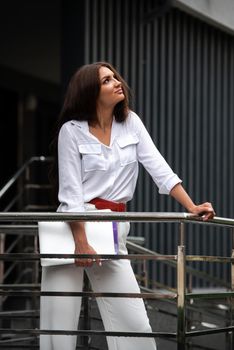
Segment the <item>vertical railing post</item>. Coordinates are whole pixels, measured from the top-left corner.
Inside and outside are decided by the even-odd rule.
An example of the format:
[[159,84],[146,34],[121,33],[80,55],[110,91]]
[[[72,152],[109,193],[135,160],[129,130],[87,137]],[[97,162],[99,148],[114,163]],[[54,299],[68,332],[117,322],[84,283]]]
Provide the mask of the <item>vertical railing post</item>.
[[[0,254],[6,253],[5,252],[5,234],[1,233],[0,234]],[[0,283],[3,284],[4,282],[4,260],[0,260]],[[3,309],[3,296],[0,296],[0,313]],[[2,318],[0,321],[0,326],[2,329]],[[0,337],[1,339],[1,335]]]
[[[4,254],[5,252],[5,234],[1,233],[0,234],[0,254]],[[2,260],[0,260],[0,283],[3,284],[4,278],[4,261]]]
[[[39,282],[40,275],[39,272],[39,262],[38,260],[33,263],[33,268],[34,274],[32,280],[35,285],[37,285]],[[35,294],[32,298],[32,305],[34,310],[38,310],[39,308],[39,304],[38,299],[36,295]],[[38,253],[38,234],[36,234],[33,239],[34,241],[34,247],[33,251],[35,255],[36,254]],[[32,322],[32,327],[35,328],[39,326],[38,324],[38,320],[35,319],[35,317],[33,317]],[[37,337],[35,337],[34,340],[33,345],[37,344]]]
[[180,245],[178,246],[177,265],[177,311],[178,315],[177,324],[177,336],[178,350],[185,350],[185,343],[186,339],[185,334],[186,333],[185,328],[186,327],[185,322],[185,275],[186,277],[185,270],[185,257],[184,234],[184,223],[180,223]]
[[[27,167],[25,171],[25,175],[21,182],[20,187],[21,185],[22,194],[26,193],[25,194],[25,203],[24,202],[24,196],[21,197],[21,208],[26,204],[26,205],[30,205],[31,202],[32,204],[32,199],[30,195],[30,189],[26,187],[30,182],[31,172],[31,168],[30,170],[31,162]],[[33,191],[33,195],[34,196],[34,193]],[[33,199],[35,198],[33,197]]]
[[[231,326],[233,326],[234,314],[234,299],[232,296],[230,299],[230,305],[231,313],[230,311],[231,317]],[[234,262],[232,259],[231,264],[231,290],[234,291]],[[234,227],[232,230],[232,253],[231,258],[234,259]],[[234,332],[231,332],[230,342],[231,347],[229,348],[233,348],[234,344]]]
[[[86,330],[90,330],[91,328],[91,321],[90,306],[89,299],[90,298],[86,297],[82,299],[83,305],[83,329]],[[83,336],[81,341],[83,346],[88,350],[90,347],[91,337],[89,336]],[[90,283],[87,275],[85,272],[84,277],[84,284],[83,291],[85,292],[89,292],[90,290]]]

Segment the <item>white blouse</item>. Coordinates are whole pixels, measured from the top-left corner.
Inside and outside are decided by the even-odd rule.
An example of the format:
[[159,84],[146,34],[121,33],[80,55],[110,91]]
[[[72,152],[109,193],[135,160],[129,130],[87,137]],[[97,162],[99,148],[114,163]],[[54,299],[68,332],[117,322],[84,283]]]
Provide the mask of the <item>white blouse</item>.
[[75,212],[84,211],[84,204],[97,197],[117,202],[127,202],[132,199],[136,185],[138,174],[138,162],[140,162],[150,174],[153,180],[158,187],[161,194],[169,194],[172,188],[182,180],[173,172],[154,144],[144,125],[140,119],[132,110],[125,121],[120,124],[113,119],[111,134],[111,140],[109,146],[104,145],[93,135],[89,131],[88,123],[85,121],[78,121],[74,120],[66,122],[61,128],[59,135],[58,144],[59,182],[59,197],[60,205],[57,211],[68,212]]

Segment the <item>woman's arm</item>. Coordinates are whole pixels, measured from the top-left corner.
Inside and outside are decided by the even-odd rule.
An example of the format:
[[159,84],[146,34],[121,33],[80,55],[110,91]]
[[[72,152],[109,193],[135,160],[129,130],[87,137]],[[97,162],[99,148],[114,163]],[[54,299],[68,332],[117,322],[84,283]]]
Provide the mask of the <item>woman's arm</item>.
[[[72,133],[73,127],[69,124],[64,124],[59,133],[58,146],[59,181],[59,197],[60,205],[58,209],[59,212],[84,212],[84,203],[81,173],[81,158],[77,148],[76,135]],[[71,229],[73,234],[75,245],[75,254],[96,254],[95,250],[89,245],[86,236],[84,223],[80,222],[70,222]],[[75,262],[77,266],[92,266],[94,259],[81,259],[77,258]],[[95,260],[99,265],[101,259],[95,259]]]
[[204,221],[211,219],[215,216],[215,213],[211,203],[207,202],[203,203],[199,205],[194,204],[194,203],[185,190],[181,184],[178,184],[174,186],[170,192],[170,195],[178,201],[183,207],[187,209],[190,213],[198,215],[202,215]]
[[[82,222],[70,222],[71,229],[73,234],[75,245],[75,254],[88,254],[92,255],[97,254],[96,252],[89,244],[86,236],[84,223]],[[98,265],[102,265],[100,259],[90,259],[92,258],[84,259],[80,259],[76,258],[75,262],[77,266],[87,266],[85,267],[91,266],[95,261]]]

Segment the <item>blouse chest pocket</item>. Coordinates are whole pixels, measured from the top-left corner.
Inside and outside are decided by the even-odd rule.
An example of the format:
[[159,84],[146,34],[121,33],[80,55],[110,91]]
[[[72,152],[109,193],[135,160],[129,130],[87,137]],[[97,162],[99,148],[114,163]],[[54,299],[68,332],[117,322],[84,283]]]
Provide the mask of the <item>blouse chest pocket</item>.
[[106,170],[106,161],[104,157],[102,152],[101,145],[99,144],[82,144],[78,146],[82,157],[82,163],[83,169],[85,172],[101,170]]
[[125,135],[117,139],[117,143],[119,147],[119,154],[121,166],[124,166],[132,163],[137,161],[137,151],[136,147],[139,141],[137,135],[133,134],[134,135],[130,134],[129,135]]

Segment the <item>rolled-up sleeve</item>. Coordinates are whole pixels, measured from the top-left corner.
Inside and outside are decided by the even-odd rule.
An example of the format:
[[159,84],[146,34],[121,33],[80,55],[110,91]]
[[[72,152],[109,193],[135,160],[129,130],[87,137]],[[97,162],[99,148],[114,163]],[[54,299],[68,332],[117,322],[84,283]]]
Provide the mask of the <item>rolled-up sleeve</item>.
[[59,183],[59,190],[58,197],[60,204],[57,211],[62,212],[79,212],[84,211],[84,204],[82,184],[81,173],[81,157],[78,148],[76,140],[75,133],[71,132],[72,125],[64,124],[60,130],[58,141],[58,161]]
[[139,144],[138,142],[137,148],[138,160],[144,167],[151,176],[153,180],[157,186],[160,194],[169,194],[173,187],[177,184],[183,182],[173,171],[156,147],[144,125],[141,121],[139,117],[137,117]]

